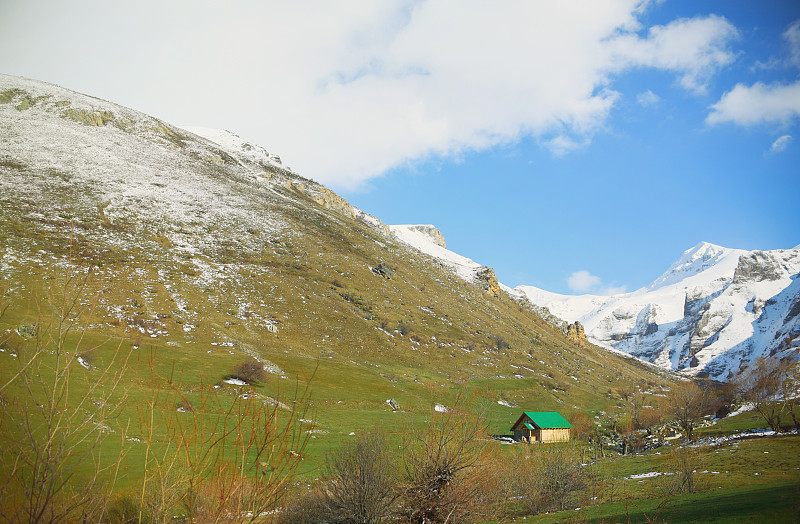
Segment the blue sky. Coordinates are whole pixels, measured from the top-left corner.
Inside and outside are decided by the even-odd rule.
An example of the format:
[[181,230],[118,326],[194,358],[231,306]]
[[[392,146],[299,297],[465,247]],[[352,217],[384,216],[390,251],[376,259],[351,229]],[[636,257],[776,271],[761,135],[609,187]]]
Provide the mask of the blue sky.
[[296,171],[330,186],[361,208],[388,223],[434,223],[445,235],[449,248],[495,269],[501,281],[512,286],[527,284],[562,293],[631,291],[651,282],[685,251],[701,241],[742,249],[790,248],[800,244],[800,2],[599,0],[582,2],[508,1],[491,3],[448,0],[303,2],[236,1],[57,2],[8,0],[0,3],[0,71],[47,81],[132,107],[175,124],[225,128],[280,155]]
[[[709,79],[705,92],[689,92],[677,85],[674,73],[644,68],[629,71],[613,79],[611,85],[622,94],[601,131],[594,133],[589,144],[562,156],[554,155],[536,140],[526,136],[515,142],[465,154],[454,159],[435,158],[426,162],[395,168],[360,191],[344,193],[351,201],[391,223],[431,222],[442,230],[451,249],[485,264],[493,264],[501,281],[512,286],[528,284],[559,293],[631,291],[650,283],[687,249],[702,241],[743,249],[786,249],[800,244],[800,154],[797,142],[797,109],[783,121],[741,125],[729,122],[711,125],[706,122],[712,106],[737,84],[797,82],[799,65],[786,63],[791,51],[783,34],[800,16],[800,2],[665,2],[647,10],[641,20],[648,26],[682,18],[716,14],[724,17],[740,32],[729,44],[736,59]],[[570,276],[581,271],[598,278],[578,279],[570,288]]]

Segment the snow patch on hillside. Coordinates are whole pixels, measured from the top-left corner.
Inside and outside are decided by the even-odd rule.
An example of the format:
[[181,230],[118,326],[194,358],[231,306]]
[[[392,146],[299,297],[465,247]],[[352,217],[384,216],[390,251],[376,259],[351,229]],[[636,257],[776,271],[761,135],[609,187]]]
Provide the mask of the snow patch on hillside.
[[414,225],[390,225],[389,228],[395,237],[406,244],[440,261],[444,264],[449,267],[461,278],[471,283],[474,279],[476,273],[482,266],[470,259],[451,251],[436,244],[434,238],[421,230],[420,226]]
[[238,135],[230,131],[210,128],[193,126],[178,126],[182,129],[217,144],[230,153],[243,156],[255,163],[265,165],[279,166],[282,167],[281,160],[279,156],[268,153],[263,147],[251,144],[243,139]]

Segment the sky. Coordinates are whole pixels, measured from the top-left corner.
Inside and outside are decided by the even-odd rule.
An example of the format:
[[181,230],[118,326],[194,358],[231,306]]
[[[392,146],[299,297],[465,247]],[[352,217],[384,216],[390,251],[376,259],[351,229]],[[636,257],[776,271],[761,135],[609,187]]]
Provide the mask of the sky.
[[749,0],[661,1],[622,0],[548,1],[391,0],[283,1],[140,0],[136,2],[0,0],[0,72],[47,81],[139,110],[174,124],[228,129],[280,156],[295,172],[329,186],[357,206],[390,224],[433,224],[442,231],[451,250],[494,268],[500,281],[512,287],[525,284],[564,294],[631,292],[652,282],[688,249],[702,241],[738,249],[788,249],[800,244],[800,5],[797,0],[753,2]]

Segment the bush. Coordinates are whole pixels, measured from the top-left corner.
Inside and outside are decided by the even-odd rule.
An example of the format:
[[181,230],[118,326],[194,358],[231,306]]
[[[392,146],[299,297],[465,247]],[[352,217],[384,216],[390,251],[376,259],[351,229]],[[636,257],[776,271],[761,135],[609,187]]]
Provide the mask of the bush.
[[145,509],[143,509],[138,501],[132,495],[123,495],[112,503],[106,510],[102,522],[110,524],[149,524],[152,520]]
[[324,501],[327,513],[337,516],[336,521],[341,522],[378,523],[389,514],[391,505],[395,498],[396,479],[394,473],[395,468],[389,453],[389,446],[381,433],[359,437],[356,441],[329,455],[326,464],[325,494]]
[[518,475],[515,478],[517,485],[515,489],[517,496],[521,498],[530,512],[535,514],[550,511],[558,511],[571,508],[579,505],[584,491],[589,484],[590,474],[582,464],[580,451],[577,446],[570,444],[557,444],[550,446],[528,446],[523,455],[516,457]]
[[403,320],[398,320],[397,325],[397,330],[400,334],[404,336],[412,332],[413,328],[408,324],[402,321]]
[[662,488],[667,496],[690,493],[694,493],[699,490],[698,479],[696,476],[696,471],[702,468],[702,460],[699,452],[682,447],[677,447],[664,457],[666,469],[673,474],[662,477]]
[[506,350],[510,348],[510,344],[501,336],[497,334],[494,338],[495,345],[498,350],[502,351]]
[[453,407],[447,413],[437,413],[425,424],[424,429],[414,428],[404,441],[405,452],[404,477],[400,495],[401,517],[408,521],[424,523],[451,522],[467,522],[481,509],[483,485],[481,457],[485,446],[486,429],[483,420],[483,414],[473,415],[460,409],[462,399],[457,399]]
[[263,368],[262,364],[254,358],[250,358],[234,366],[231,374],[231,378],[236,378],[251,384],[255,384],[265,382],[267,379],[267,375]]
[[292,496],[286,505],[281,515],[280,522],[287,524],[306,524],[326,522],[333,523],[340,522],[335,515],[332,514],[326,503],[326,496],[324,492],[321,488],[312,488]]

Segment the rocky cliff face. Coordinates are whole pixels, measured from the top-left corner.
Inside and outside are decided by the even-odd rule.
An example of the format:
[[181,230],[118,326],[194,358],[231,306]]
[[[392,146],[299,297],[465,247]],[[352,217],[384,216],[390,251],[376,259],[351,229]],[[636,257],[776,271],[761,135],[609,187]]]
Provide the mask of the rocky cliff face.
[[800,347],[800,249],[747,252],[703,243],[686,252],[671,268],[648,287],[631,293],[609,297],[556,295],[521,285],[516,291],[537,305],[547,307],[552,313],[569,322],[580,321],[586,328],[588,339],[604,347],[620,350],[662,367],[721,380],[729,380],[760,356],[797,357]]
[[586,342],[586,338],[584,328],[580,322],[576,321],[576,322],[567,325],[566,334],[568,339],[579,347],[583,347]]
[[475,277],[478,283],[486,292],[499,299],[501,292],[501,288],[493,268],[485,266],[483,266],[476,272]]

